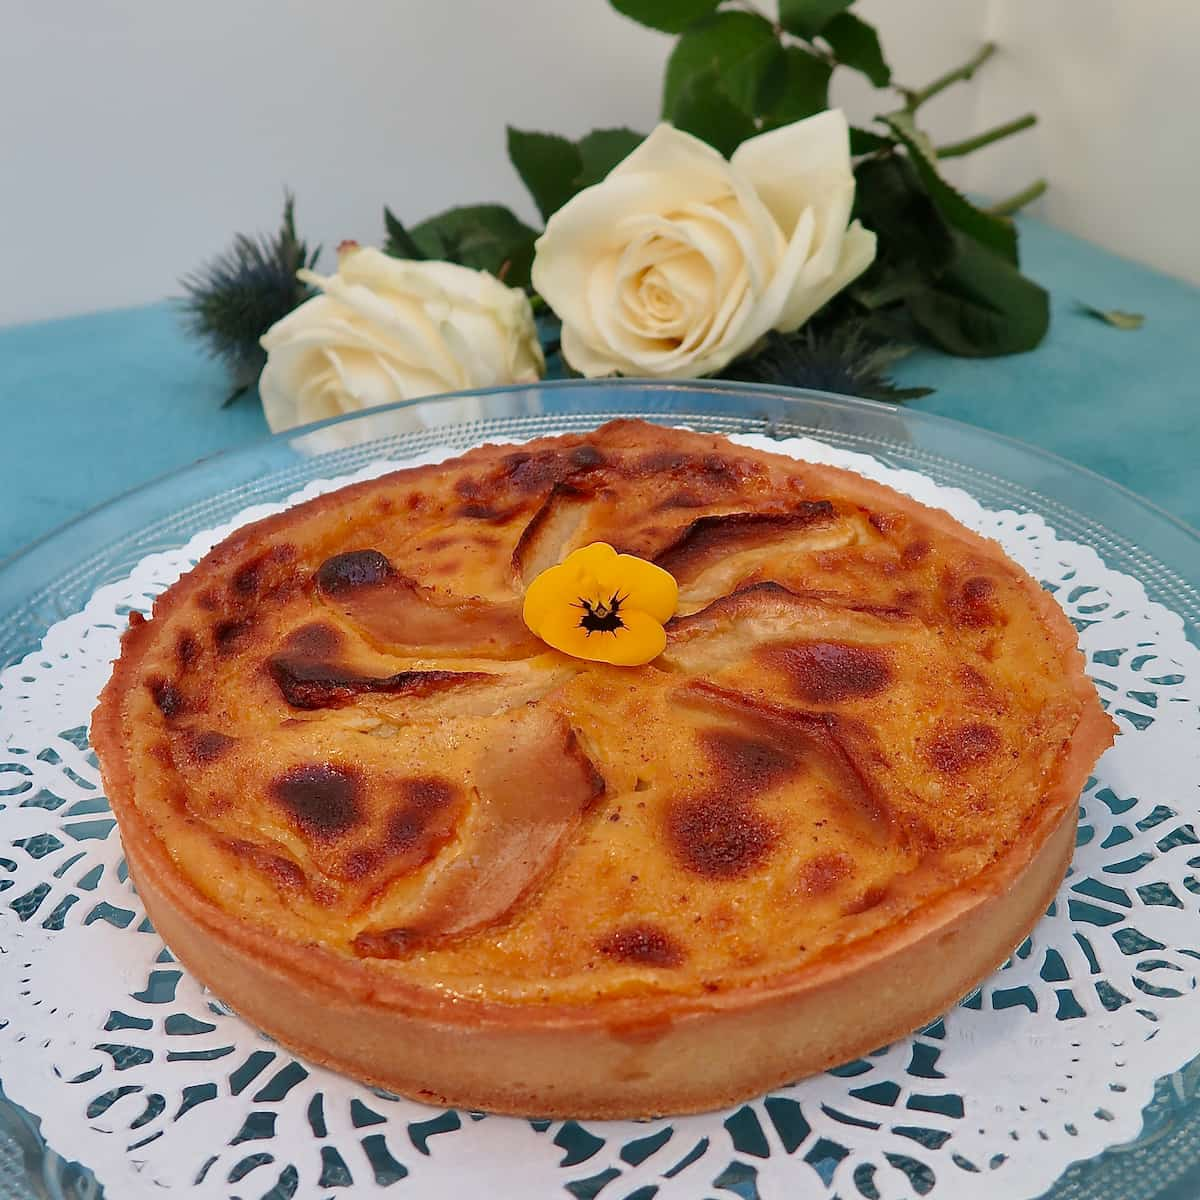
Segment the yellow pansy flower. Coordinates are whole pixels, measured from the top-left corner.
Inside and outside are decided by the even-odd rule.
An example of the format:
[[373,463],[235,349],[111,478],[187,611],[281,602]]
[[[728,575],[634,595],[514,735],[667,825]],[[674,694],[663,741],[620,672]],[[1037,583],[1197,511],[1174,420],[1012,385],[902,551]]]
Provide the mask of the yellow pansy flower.
[[617,553],[609,543],[597,542],[571,552],[562,563],[544,570],[530,583],[524,598],[523,619],[532,632],[552,647],[575,657],[624,667],[646,664],[661,654],[667,644],[664,623],[675,613],[679,593],[675,579],[665,570],[636,556]]

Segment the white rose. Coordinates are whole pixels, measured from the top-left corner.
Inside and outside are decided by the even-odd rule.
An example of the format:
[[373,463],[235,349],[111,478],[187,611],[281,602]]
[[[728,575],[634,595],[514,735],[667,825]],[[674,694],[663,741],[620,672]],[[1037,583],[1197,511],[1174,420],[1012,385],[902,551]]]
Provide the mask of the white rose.
[[329,278],[302,269],[297,275],[322,290],[276,324],[260,339],[269,356],[258,383],[264,412],[273,431],[391,402],[476,387],[533,382],[541,376],[544,363],[528,298],[487,273],[445,262],[400,261],[374,249],[346,243],[340,248],[337,273]]
[[751,138],[740,145],[729,161],[701,140],[663,123],[601,182],[577,194],[551,217],[535,251],[533,285],[563,321],[562,350],[567,361],[588,378],[616,373],[664,378],[694,377],[718,371],[770,330],[793,331],[866,268],[875,256],[875,236],[856,221],[847,226],[855,192],[845,116],[835,109]]

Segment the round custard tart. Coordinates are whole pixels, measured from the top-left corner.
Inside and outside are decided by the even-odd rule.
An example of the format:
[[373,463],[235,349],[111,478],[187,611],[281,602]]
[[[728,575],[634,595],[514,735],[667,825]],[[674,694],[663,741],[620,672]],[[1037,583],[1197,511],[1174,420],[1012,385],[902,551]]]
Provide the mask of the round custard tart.
[[[135,613],[91,730],[133,878],[159,933],[194,974],[251,1022],[308,1058],[423,1101],[534,1116],[627,1117],[703,1110],[732,1103],[867,1052],[935,1018],[1007,958],[1052,899],[1074,849],[1078,793],[1114,731],[1085,672],[1072,625],[1050,597],[997,547],[939,512],[852,473],[741,447],[722,438],[623,420],[586,434],[490,447],[339,490],[236,532],[158,599],[149,621]],[[620,666],[553,650],[524,623],[522,602],[533,579],[597,541],[664,568],[679,585],[675,615],[635,619],[619,583],[600,601],[559,588],[557,620],[616,661],[635,633],[666,644],[644,665]]]

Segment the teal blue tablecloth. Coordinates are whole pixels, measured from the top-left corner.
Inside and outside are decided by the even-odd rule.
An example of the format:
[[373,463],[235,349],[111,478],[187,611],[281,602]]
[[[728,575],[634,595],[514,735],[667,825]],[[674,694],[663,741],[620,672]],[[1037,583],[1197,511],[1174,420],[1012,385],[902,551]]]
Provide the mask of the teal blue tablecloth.
[[[1126,261],[1034,221],[1021,222],[1025,270],[1052,290],[1054,323],[1046,343],[1033,353],[996,360],[964,360],[922,351],[898,366],[902,382],[932,386],[937,392],[915,406],[1030,441],[1110,477],[1192,524],[1200,524],[1200,487],[1194,466],[1200,454],[1200,373],[1193,364],[1200,339],[1200,290]],[[170,305],[158,304],[0,330],[0,403],[4,416],[4,469],[0,479],[0,559],[72,517],[138,483],[268,432],[253,396],[221,409],[227,387],[222,369],[182,335]],[[1147,324],[1138,332],[1121,332],[1079,312],[1076,301],[1143,312]]]

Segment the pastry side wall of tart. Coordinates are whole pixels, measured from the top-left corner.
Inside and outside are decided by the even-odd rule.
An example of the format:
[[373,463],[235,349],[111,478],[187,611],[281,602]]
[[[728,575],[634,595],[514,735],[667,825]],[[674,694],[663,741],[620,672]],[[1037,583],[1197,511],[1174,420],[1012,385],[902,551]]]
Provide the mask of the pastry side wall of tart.
[[[853,474],[736,446],[723,438],[620,421],[591,433],[495,447],[343,489],[237,532],[157,601],[151,621],[134,621],[93,721],[93,738],[134,877],[160,933],[199,977],[259,1026],[316,1059],[409,1095],[475,1107],[547,1115],[622,1116],[712,1108],[864,1052],[936,1015],[1006,957],[1044,910],[1070,859],[1079,789],[1112,735],[1063,612],[1001,549],[939,513]],[[520,619],[523,590],[540,571],[595,540],[658,563],[678,579],[681,600],[661,657],[641,668],[614,667],[564,656],[533,637]]]

